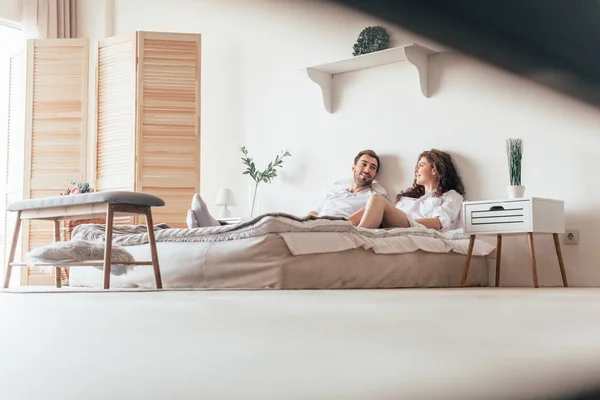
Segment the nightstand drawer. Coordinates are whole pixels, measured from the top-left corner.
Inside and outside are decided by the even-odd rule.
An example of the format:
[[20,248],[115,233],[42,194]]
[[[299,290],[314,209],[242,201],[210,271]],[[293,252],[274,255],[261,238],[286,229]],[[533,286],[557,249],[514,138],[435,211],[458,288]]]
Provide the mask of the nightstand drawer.
[[469,232],[491,232],[514,231],[528,231],[531,227],[531,202],[528,200],[520,201],[506,201],[483,203],[469,204],[465,204],[465,230]]

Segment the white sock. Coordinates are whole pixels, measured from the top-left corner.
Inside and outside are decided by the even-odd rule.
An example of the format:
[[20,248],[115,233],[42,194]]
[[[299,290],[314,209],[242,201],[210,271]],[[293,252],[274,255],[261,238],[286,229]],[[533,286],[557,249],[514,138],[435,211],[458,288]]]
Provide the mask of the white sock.
[[209,212],[206,204],[202,198],[196,193],[193,198],[191,207],[197,223],[199,227],[203,227],[220,226],[220,224]]
[[197,221],[194,213],[192,209],[188,210],[186,221],[188,228],[196,228],[200,227]]

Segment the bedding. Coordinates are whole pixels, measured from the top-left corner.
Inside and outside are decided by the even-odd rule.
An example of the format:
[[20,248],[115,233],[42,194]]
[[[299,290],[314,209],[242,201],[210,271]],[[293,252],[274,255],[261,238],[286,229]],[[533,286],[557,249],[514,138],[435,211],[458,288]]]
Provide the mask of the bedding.
[[[429,287],[460,287],[465,256],[456,252],[432,253],[420,250],[398,254],[377,254],[359,247],[344,251],[298,255],[293,255],[282,237],[276,233],[263,236],[231,241],[213,242],[157,242],[162,279],[164,288],[224,289],[375,289]],[[153,289],[155,284],[151,266],[137,266],[130,274],[111,277],[111,287]],[[488,286],[488,268],[494,265],[493,253],[487,256],[472,256],[467,286]],[[70,269],[70,286],[102,287],[102,270],[78,267]],[[150,256],[149,244],[126,247],[136,260],[147,260]]]
[[[461,231],[441,233],[437,231],[419,227],[404,229],[385,229],[376,230],[357,228],[345,219],[334,217],[297,217],[284,214],[266,214],[240,224],[203,228],[171,229],[164,226],[156,228],[156,237],[164,287],[192,288],[303,289],[422,287],[440,287],[459,286],[469,240]],[[128,251],[139,261],[150,259],[148,239],[141,226],[117,226],[112,242]],[[495,248],[485,242],[477,240],[475,244],[468,286],[487,286],[487,260]],[[152,269],[137,265],[131,273],[110,279],[115,286],[151,288],[154,284]],[[73,267],[71,271],[71,286],[99,286],[101,282],[101,271]],[[73,238],[79,240],[104,241],[104,225],[80,225],[73,233]]]
[[[321,253],[344,250],[361,247],[367,249],[371,249],[376,253],[389,254],[415,251],[419,249],[430,252],[455,252],[466,254],[467,249],[464,242],[470,236],[462,234],[462,230],[443,232],[421,227],[386,229],[366,229],[356,227],[344,218],[334,217],[319,217],[311,216],[301,217],[280,213],[262,215],[250,220],[238,224],[199,228],[171,228],[165,225],[155,227],[155,237],[157,242],[215,242],[237,240],[263,236],[269,234],[280,234],[294,255]],[[114,226],[113,244],[117,246],[133,246],[148,243],[148,236],[145,225],[131,226]],[[104,242],[105,226],[89,224],[76,226],[72,235],[73,240]],[[474,249],[473,255],[488,255],[495,248],[486,242],[478,241]]]

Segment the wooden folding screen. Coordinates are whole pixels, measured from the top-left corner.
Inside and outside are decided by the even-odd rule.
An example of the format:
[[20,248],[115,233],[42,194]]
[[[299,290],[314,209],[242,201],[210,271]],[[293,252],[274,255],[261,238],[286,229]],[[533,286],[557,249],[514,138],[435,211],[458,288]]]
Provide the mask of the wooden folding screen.
[[185,226],[185,218],[193,194],[199,191],[200,175],[200,35],[150,32],[137,32],[133,35],[104,39],[98,44],[97,94],[96,181],[97,190],[133,190],[154,194],[164,199],[167,206],[154,209],[156,223],[167,223],[176,227]]

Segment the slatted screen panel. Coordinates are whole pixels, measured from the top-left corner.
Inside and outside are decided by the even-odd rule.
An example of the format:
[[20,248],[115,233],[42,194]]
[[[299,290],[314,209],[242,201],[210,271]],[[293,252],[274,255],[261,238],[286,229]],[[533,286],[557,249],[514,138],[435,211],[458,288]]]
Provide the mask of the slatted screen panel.
[[128,38],[113,38],[100,41],[98,51],[97,90],[96,186],[98,190],[134,190],[134,178],[135,154],[134,150],[136,69],[135,37]]
[[167,223],[176,227],[184,227],[187,211],[194,193],[199,192],[200,170],[200,35],[138,32],[138,104],[139,122],[137,134],[138,140],[138,190],[154,194],[164,199],[167,206],[153,209],[154,223]]
[[[25,171],[28,175],[25,180],[25,195],[29,198],[37,198],[55,196],[70,186],[71,182],[78,182],[86,180],[86,144],[89,62],[89,47],[87,39],[40,39],[28,41],[26,123]],[[28,250],[49,244],[54,240],[53,223],[45,221],[31,221],[25,228],[26,246]],[[53,281],[46,273],[30,268],[28,284],[41,284]]]
[[[24,199],[24,177],[25,115],[25,94],[26,52],[22,51],[11,58],[9,68],[9,93],[8,108],[7,151],[5,162],[6,166],[6,175],[4,180],[6,185],[5,200],[6,206],[16,201]],[[7,211],[4,218],[3,267],[6,262],[16,220],[16,213]],[[21,260],[22,242],[20,240],[15,259]]]
[[[135,131],[136,115],[135,111],[136,73],[135,35],[125,37],[120,37],[101,40],[98,47],[97,84],[96,102],[97,108],[96,159],[95,181],[96,189],[100,191],[111,190],[135,190]],[[115,218],[115,224],[131,224],[135,222],[134,217],[120,216]]]

